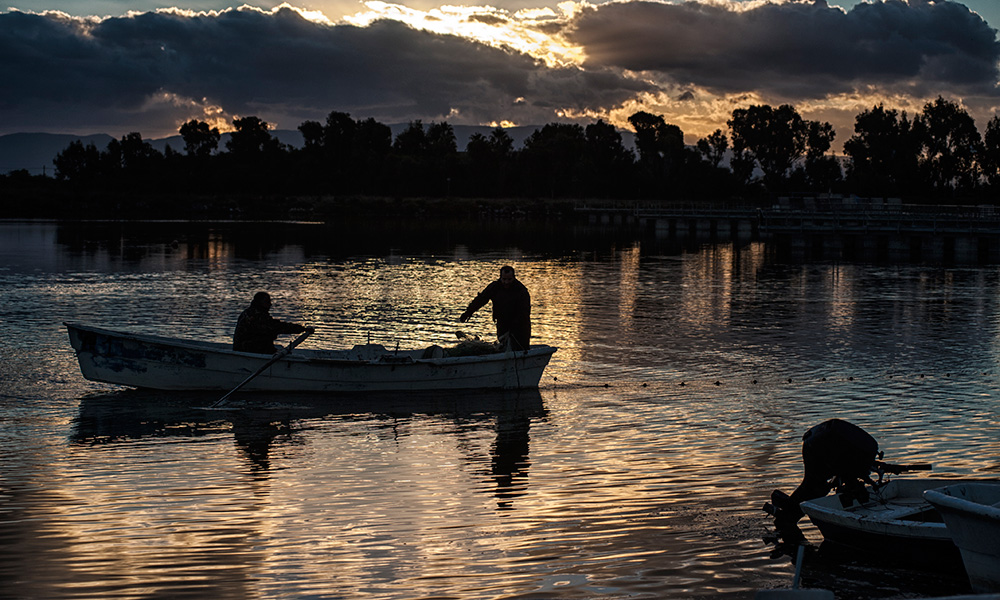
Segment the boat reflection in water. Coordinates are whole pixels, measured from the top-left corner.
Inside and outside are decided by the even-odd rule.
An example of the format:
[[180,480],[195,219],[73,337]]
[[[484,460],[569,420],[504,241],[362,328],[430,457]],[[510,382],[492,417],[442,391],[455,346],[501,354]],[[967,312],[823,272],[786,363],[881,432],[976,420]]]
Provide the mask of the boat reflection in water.
[[[339,420],[366,424],[366,429],[397,438],[400,425],[415,418],[426,417],[452,422],[456,435],[467,435],[472,431],[494,430],[495,438],[490,448],[489,470],[477,473],[494,482],[498,509],[512,509],[511,500],[525,493],[529,464],[529,432],[532,421],[545,417],[546,413],[540,390],[491,390],[428,392],[376,392],[345,394],[244,394],[229,403],[225,410],[206,410],[219,398],[212,393],[129,390],[81,398],[70,441],[79,446],[97,446],[162,438],[232,435],[236,446],[247,461],[248,470],[256,477],[266,478],[271,468],[271,457],[276,446],[297,446],[305,443],[302,433],[321,421]],[[467,462],[477,466],[484,462],[481,457],[467,456]]]

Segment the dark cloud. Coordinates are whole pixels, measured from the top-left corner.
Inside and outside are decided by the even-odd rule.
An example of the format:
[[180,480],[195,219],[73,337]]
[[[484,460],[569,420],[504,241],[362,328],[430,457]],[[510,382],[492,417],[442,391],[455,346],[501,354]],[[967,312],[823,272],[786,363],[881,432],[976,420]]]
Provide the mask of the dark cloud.
[[[847,12],[817,0],[758,4],[747,10],[733,10],[721,2],[674,2],[626,1],[584,7],[569,22],[554,18],[533,24],[536,30],[562,34],[586,51],[584,68],[552,68],[516,51],[498,49],[457,37],[420,31],[394,21],[378,21],[366,27],[313,22],[287,6],[270,12],[249,8],[197,14],[163,10],[101,20],[11,11],[0,15],[0,134],[22,131],[122,134],[138,130],[148,137],[172,134],[183,119],[208,116],[204,111],[219,106],[223,116],[255,115],[284,128],[293,128],[306,119],[322,120],[333,109],[386,122],[446,119],[455,125],[507,120],[527,125],[553,122],[559,109],[597,115],[649,92],[678,111],[696,111],[701,88],[731,98],[747,93],[771,102],[796,102],[870,90],[919,98],[977,96],[982,107],[994,105],[1000,52],[995,30],[959,2],[919,0],[860,3]],[[469,17],[480,24],[516,24],[516,18],[500,12]],[[640,74],[637,78],[623,76],[623,69]]]
[[536,123],[554,121],[553,108],[607,109],[652,87],[604,70],[550,69],[519,53],[492,48],[460,38],[417,31],[397,22],[381,21],[365,27],[316,23],[287,8],[272,13],[248,9],[193,15],[170,12],[145,13],[129,17],[88,21],[52,14],[0,13],[0,121],[1,133],[32,130],[88,131],[170,131],[194,109],[184,99],[220,106],[229,114],[255,115],[289,129],[308,119],[322,119],[331,110],[346,111],[359,118],[372,117],[387,122],[448,117],[453,124],[486,122],[500,119]]
[[657,73],[670,82],[701,86],[717,93],[737,93],[752,90],[793,99],[818,98],[875,86],[883,90],[932,95],[941,92],[993,94],[998,78],[997,64],[1000,56],[995,30],[965,6],[956,2],[919,0],[860,3],[846,13],[822,0],[770,3],[744,10],[733,10],[723,5],[694,2],[675,4],[639,1],[604,4],[584,10],[565,29],[570,40],[584,47],[590,65]]

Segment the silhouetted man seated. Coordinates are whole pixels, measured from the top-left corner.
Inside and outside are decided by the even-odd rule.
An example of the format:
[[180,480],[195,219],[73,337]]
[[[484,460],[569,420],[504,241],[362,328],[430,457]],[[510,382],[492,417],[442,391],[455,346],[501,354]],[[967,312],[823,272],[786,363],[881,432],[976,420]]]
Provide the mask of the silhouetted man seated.
[[280,334],[291,334],[304,332],[307,328],[298,324],[283,322],[272,317],[269,312],[272,304],[269,294],[265,292],[258,292],[254,296],[250,305],[238,318],[233,340],[233,349],[237,351],[265,354],[274,354],[279,350],[274,344],[276,337]]
[[529,350],[531,330],[530,316],[531,306],[529,290],[516,278],[513,266],[503,266],[500,270],[500,278],[492,282],[473,299],[459,318],[460,322],[465,322],[480,308],[492,301],[492,315],[495,322],[498,339],[502,345],[508,342],[513,350]]
[[870,476],[878,456],[878,443],[872,436],[856,425],[839,419],[830,419],[810,428],[803,436],[803,451],[804,479],[790,496],[778,490],[772,492],[771,499],[776,526],[780,529],[794,526],[804,515],[800,508],[801,502],[825,496],[833,489],[840,487],[853,493],[863,501],[867,499],[865,484],[871,482]]

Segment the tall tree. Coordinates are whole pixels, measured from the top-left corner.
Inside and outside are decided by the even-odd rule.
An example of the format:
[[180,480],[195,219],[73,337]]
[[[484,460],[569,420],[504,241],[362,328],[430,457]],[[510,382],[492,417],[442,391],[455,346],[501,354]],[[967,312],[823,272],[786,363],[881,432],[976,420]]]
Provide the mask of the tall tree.
[[281,145],[279,141],[272,137],[268,123],[255,116],[249,116],[240,118],[234,118],[233,123],[234,130],[226,144],[227,149],[234,157],[243,158],[256,157],[264,153],[273,153],[281,150]]
[[645,189],[646,193],[661,197],[674,191],[685,157],[684,134],[678,126],[666,123],[662,116],[641,111],[631,115],[628,119],[636,134],[635,142],[639,155],[638,160],[643,180],[639,185],[640,189]]
[[354,146],[357,127],[357,123],[352,119],[348,113],[333,111],[328,115],[324,129],[324,146],[328,157],[337,169],[350,169],[350,160],[354,152]]
[[920,147],[918,128],[908,119],[906,113],[887,108],[880,104],[855,116],[855,134],[844,143],[844,152],[849,159],[847,170],[848,179],[857,191],[864,194],[876,194],[884,197],[902,194],[915,184]]
[[618,197],[632,191],[626,184],[630,179],[629,172],[634,162],[634,154],[624,146],[621,134],[614,126],[601,120],[585,127],[586,151],[583,157],[585,184],[592,194],[607,197]]
[[425,153],[424,162],[431,193],[443,193],[451,196],[451,183],[456,174],[457,164],[457,142],[452,126],[446,122],[432,123],[428,127],[425,137]]
[[163,155],[148,142],[142,139],[141,133],[135,132],[131,132],[122,138],[120,143],[121,153],[121,162],[122,168],[126,171],[134,173],[149,170],[154,162],[163,158]]
[[324,148],[324,128],[322,124],[316,121],[308,120],[301,123],[298,127],[298,131],[302,134],[303,140],[303,150],[312,155],[320,154]]
[[1000,186],[1000,117],[994,115],[987,124],[986,130],[983,136],[983,150],[979,162],[984,175],[991,186]]
[[585,133],[587,145],[587,154],[597,165],[618,165],[630,163],[634,160],[633,153],[624,146],[621,134],[613,125],[602,120],[589,124],[585,129]]
[[664,165],[668,168],[678,162],[683,153],[684,147],[683,132],[678,126],[666,123],[662,116],[641,111],[631,115],[628,119],[636,134],[636,146],[639,152],[639,161],[654,165]]
[[392,133],[390,127],[379,122],[372,118],[357,122],[355,148],[358,156],[364,157],[366,163],[384,159],[392,149]]
[[353,168],[351,177],[358,189],[371,194],[388,192],[387,178],[383,177],[392,147],[392,132],[389,126],[381,123],[372,118],[356,122],[356,131],[352,162]]
[[515,157],[513,138],[501,127],[495,127],[488,136],[475,132],[467,142],[466,151],[469,173],[469,181],[466,188],[468,193],[479,196],[497,197],[510,194],[513,189],[510,177],[511,167]]
[[188,156],[193,157],[204,158],[209,156],[217,150],[221,135],[218,127],[210,127],[208,123],[193,119],[181,125],[179,132],[185,143],[185,151]]
[[425,144],[428,154],[437,158],[453,158],[457,153],[457,141],[452,126],[446,122],[436,123],[432,122],[428,127],[425,137]]
[[406,128],[397,135],[393,144],[393,148],[399,155],[414,157],[422,155],[425,152],[427,144],[426,134],[421,120],[417,120],[410,122]]
[[473,156],[478,160],[489,161],[500,161],[509,159],[514,155],[513,140],[506,130],[501,127],[496,127],[487,137],[480,133],[472,134],[466,148],[466,152]]
[[531,193],[553,196],[579,195],[583,190],[580,158],[586,151],[586,137],[583,127],[577,124],[551,123],[534,132],[528,137],[520,154],[529,182]]
[[93,182],[99,176],[101,167],[101,159],[100,152],[92,142],[85,146],[81,140],[74,140],[62,151],[57,154],[53,161],[55,168],[55,175],[57,179],[69,181],[80,184]]
[[489,138],[489,143],[492,155],[501,160],[509,160],[515,155],[514,144],[514,140],[504,128],[498,126],[491,131]]
[[926,104],[920,116],[923,150],[920,160],[921,171],[929,184],[939,191],[970,191],[975,188],[978,176],[976,159],[982,150],[982,140],[973,118],[960,106],[939,96],[935,101]]
[[755,105],[744,109],[735,109],[727,123],[730,128],[734,153],[739,156],[752,159],[757,167],[761,169],[765,185],[771,192],[781,189],[786,176],[795,163],[805,155],[808,147],[809,124],[799,115],[795,108],[789,105],[782,105],[776,108],[766,105]]
[[819,190],[828,191],[837,183],[842,180],[842,169],[836,157],[827,155],[833,144],[836,135],[832,125],[827,122],[807,121],[807,145],[804,169],[807,183],[812,190]]
[[709,162],[713,167],[718,168],[722,161],[729,146],[728,137],[723,133],[721,129],[718,129],[708,136],[697,141],[696,145],[703,158]]

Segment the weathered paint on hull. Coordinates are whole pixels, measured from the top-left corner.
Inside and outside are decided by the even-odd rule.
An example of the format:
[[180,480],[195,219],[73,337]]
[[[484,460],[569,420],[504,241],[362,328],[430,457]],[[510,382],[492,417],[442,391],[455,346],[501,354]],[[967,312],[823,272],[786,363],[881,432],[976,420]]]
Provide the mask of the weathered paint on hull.
[[[299,349],[276,363],[246,385],[243,390],[280,392],[383,391],[453,389],[528,389],[537,387],[543,372],[556,348],[548,346],[533,346],[527,353],[509,353],[478,356],[428,359],[414,358],[414,353],[392,354],[368,360],[352,357],[348,351],[312,351]],[[89,380],[142,388],[166,390],[230,390],[262,366],[271,357],[231,351],[227,344],[193,341],[119,332],[67,323],[71,343],[77,354],[83,376]]]

